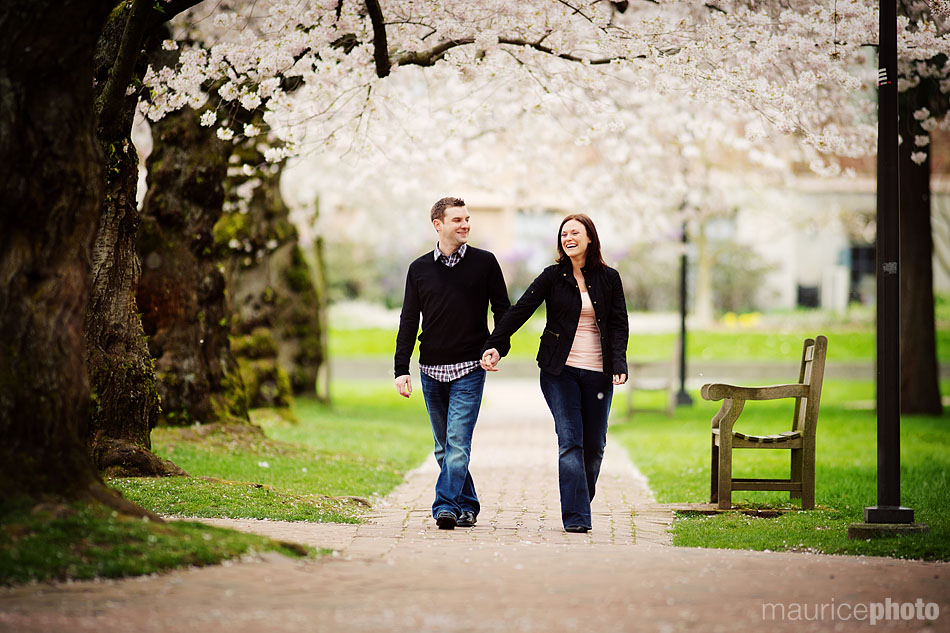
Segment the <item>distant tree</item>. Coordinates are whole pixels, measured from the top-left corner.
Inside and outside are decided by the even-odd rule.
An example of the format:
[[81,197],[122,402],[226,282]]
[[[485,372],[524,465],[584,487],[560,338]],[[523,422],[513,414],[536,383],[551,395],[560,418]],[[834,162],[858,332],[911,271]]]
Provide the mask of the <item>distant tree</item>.
[[[219,259],[224,262],[229,297],[232,344],[248,386],[257,385],[248,392],[252,406],[287,405],[291,394],[317,395],[317,375],[327,360],[323,343],[324,307],[320,302],[310,268],[299,243],[298,231],[290,219],[290,211],[279,189],[284,163],[268,164],[252,138],[235,146],[232,156],[238,156],[244,168],[232,170],[226,182],[230,194],[222,216],[215,226],[215,246]],[[250,188],[249,199],[241,193]]]
[[899,128],[902,142],[899,149],[901,257],[901,412],[938,415],[943,411],[939,383],[934,311],[933,264],[934,260],[931,189],[931,134],[941,122],[946,129],[950,110],[950,47],[939,45],[939,35],[945,41],[950,29],[950,13],[935,11],[930,15],[926,2],[903,0],[899,3],[900,13],[908,19],[905,29],[922,45],[905,48],[899,62]]
[[143,223],[137,239],[138,252],[143,262],[143,272],[136,291],[145,333],[149,336],[149,350],[156,364],[157,386],[163,401],[163,423],[187,426],[194,423],[249,423],[247,393],[229,343],[230,324],[226,296],[226,280],[219,266],[214,243],[214,226],[222,214],[230,145],[218,139],[213,131],[199,124],[197,112],[188,107],[170,114],[154,125],[154,149],[148,160],[148,189],[143,205]]

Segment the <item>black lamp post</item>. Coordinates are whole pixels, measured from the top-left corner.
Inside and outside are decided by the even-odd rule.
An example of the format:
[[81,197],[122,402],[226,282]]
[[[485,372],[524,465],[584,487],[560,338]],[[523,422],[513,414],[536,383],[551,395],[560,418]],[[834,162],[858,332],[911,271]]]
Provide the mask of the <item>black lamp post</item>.
[[680,327],[679,364],[679,390],[676,396],[676,406],[691,406],[694,402],[685,389],[686,371],[686,332],[687,296],[687,247],[688,239],[686,222],[683,222],[681,237],[682,246],[680,280]]
[[877,505],[864,508],[865,524],[853,524],[849,529],[849,538],[862,538],[912,531],[927,531],[926,524],[914,524],[914,510],[900,505],[900,269],[899,234],[900,228],[898,143],[897,32],[896,0],[882,0],[880,7],[879,44],[879,97],[878,120],[876,275],[877,285],[877,396]]

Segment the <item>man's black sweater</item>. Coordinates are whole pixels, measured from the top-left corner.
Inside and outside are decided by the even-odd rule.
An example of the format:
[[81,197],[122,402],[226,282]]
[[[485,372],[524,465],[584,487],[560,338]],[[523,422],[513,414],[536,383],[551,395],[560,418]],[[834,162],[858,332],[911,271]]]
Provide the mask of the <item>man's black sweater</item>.
[[[452,268],[434,258],[432,250],[413,261],[409,268],[394,357],[395,377],[409,374],[409,364],[419,326],[419,315],[422,314],[422,331],[419,336],[420,346],[419,363],[423,365],[445,365],[480,359],[483,344],[489,335],[487,321],[489,300],[496,324],[510,305],[502,271],[494,255],[488,251],[468,246],[464,257]],[[503,344],[507,353],[509,344],[507,339]]]

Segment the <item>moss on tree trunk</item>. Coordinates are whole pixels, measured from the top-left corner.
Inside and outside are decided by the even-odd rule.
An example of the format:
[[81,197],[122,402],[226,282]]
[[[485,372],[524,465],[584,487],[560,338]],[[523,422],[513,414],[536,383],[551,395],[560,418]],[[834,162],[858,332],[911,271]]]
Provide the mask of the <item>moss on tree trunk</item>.
[[[228,179],[229,199],[228,209],[215,226],[215,243],[226,269],[230,296],[232,332],[253,406],[282,406],[289,401],[290,393],[284,394],[285,384],[295,394],[314,394],[319,369],[326,359],[322,336],[321,308],[308,265],[299,246],[298,233],[289,218],[289,210],[280,193],[281,166],[264,163],[263,157],[251,143],[236,147],[235,154],[241,163],[259,166],[249,175],[233,175]],[[252,341],[261,337],[268,332],[272,340],[270,353],[265,355]],[[241,199],[237,193],[251,178],[257,182],[249,199]]]
[[149,185],[144,204],[137,246],[143,268],[138,287],[137,298],[150,351],[155,361],[158,390],[162,399],[162,422],[167,424],[214,423],[249,423],[245,389],[228,341],[229,324],[225,280],[214,257],[212,229],[221,214],[224,197],[223,183],[227,170],[228,149],[209,128],[200,127],[196,113],[190,107],[165,117],[153,126],[154,149],[148,160]]

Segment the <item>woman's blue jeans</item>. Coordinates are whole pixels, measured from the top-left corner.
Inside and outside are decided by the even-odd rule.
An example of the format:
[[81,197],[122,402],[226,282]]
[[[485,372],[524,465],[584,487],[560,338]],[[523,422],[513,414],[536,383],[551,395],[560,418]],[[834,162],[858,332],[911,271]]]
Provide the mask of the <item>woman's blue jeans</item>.
[[601,372],[565,366],[561,374],[556,376],[541,370],[540,383],[542,392],[554,418],[559,450],[558,464],[560,496],[563,525],[591,527],[590,503],[593,499],[606,444],[607,423],[613,391],[612,381]]
[[439,512],[449,511],[458,516],[461,512],[470,511],[478,515],[480,507],[469,468],[472,437],[480,407],[486,374],[483,369],[477,367],[474,371],[451,382],[441,382],[421,372],[422,389],[432,428],[434,441],[434,455],[440,467],[440,473],[436,483],[435,500],[432,507],[433,517],[437,517]]

